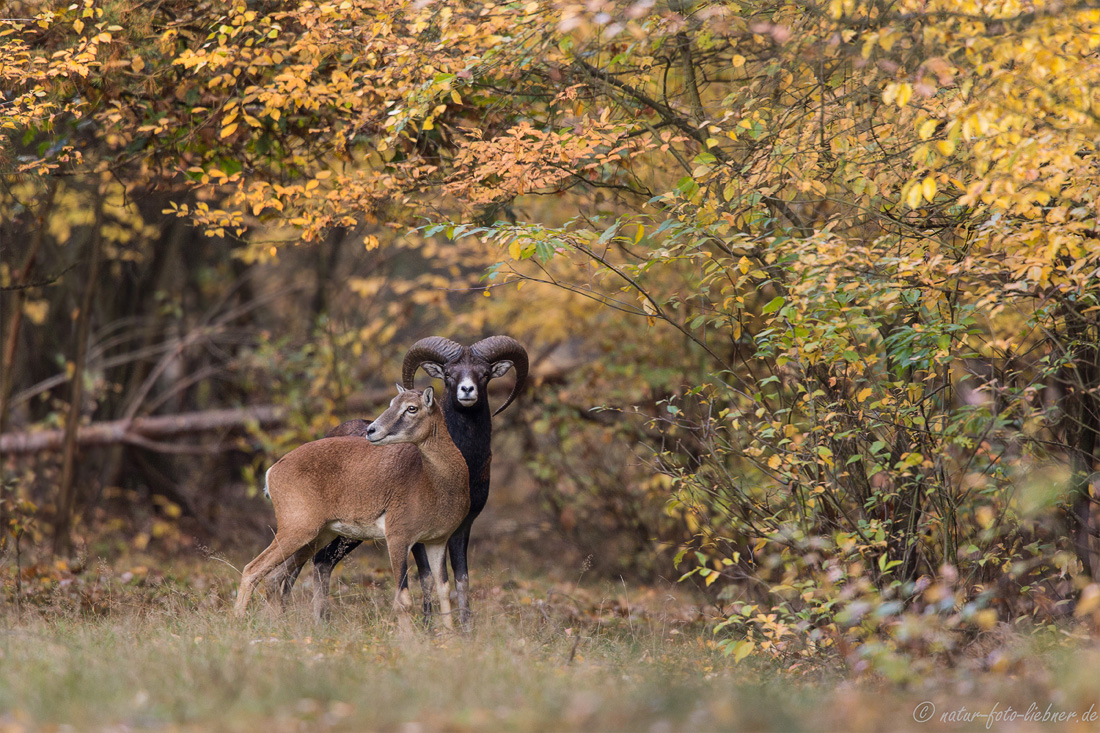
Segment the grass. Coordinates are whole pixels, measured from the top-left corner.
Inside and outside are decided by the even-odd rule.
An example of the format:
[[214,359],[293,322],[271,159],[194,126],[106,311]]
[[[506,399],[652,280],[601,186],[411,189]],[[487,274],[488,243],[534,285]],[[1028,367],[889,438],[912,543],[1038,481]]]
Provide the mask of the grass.
[[[916,703],[933,699],[941,712],[965,706],[974,711],[1034,702],[1082,714],[1097,697],[1100,684],[1080,671],[1098,668],[1096,652],[1013,656],[1028,663],[985,672],[943,670],[920,684],[900,688],[848,670],[797,676],[786,670],[747,660],[738,664],[718,653],[693,607],[672,588],[648,589],[607,582],[553,583],[545,578],[518,578],[501,569],[482,576],[477,599],[478,625],[469,636],[420,631],[411,639],[398,637],[388,605],[391,590],[377,571],[344,570],[343,590],[330,623],[314,625],[302,590],[291,613],[276,617],[258,598],[247,620],[233,619],[228,611],[237,578],[232,569],[210,563],[166,577],[153,570],[133,577],[102,566],[79,584],[54,585],[32,605],[4,609],[0,634],[0,730],[68,725],[78,730],[121,727],[220,730],[646,730],[781,730],[984,729],[984,719],[969,724],[935,721],[924,729],[911,718]],[[1052,730],[1047,723],[1017,722],[1014,729]]]

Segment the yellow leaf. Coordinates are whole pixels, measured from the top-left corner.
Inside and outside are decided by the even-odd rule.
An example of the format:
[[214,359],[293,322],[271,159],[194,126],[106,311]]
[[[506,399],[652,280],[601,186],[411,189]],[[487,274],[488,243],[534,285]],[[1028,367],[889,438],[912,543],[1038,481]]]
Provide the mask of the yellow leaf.
[[73,26],[74,29],[78,34],[82,33],[85,24],[82,20],[78,19],[74,21]]
[[905,107],[911,98],[913,90],[911,85],[907,83],[898,84],[896,101],[899,107]]
[[860,391],[857,395],[857,402],[863,402],[871,395],[873,391],[871,387],[866,387]]
[[731,62],[734,68],[740,68],[745,65],[746,61],[745,57],[738,54],[736,54],[731,58]]
[[522,253],[522,247],[518,240],[513,240],[510,244],[508,250],[511,257],[516,260],[521,259]]
[[462,105],[462,99],[460,95],[456,90],[452,90],[450,95],[453,102],[457,105]]
[[923,181],[921,185],[921,190],[924,198],[930,202],[934,199],[937,189],[937,185],[935,180],[932,176],[928,176]]
[[932,137],[938,124],[938,121],[934,119],[929,119],[922,124],[919,129],[919,135],[922,140],[926,140]]
[[634,243],[638,244],[644,236],[645,230],[644,226],[639,225],[634,239]]
[[779,455],[775,454],[770,457],[768,461],[768,465],[771,469],[775,470],[779,468],[782,464],[782,460]]
[[268,114],[275,122],[279,120],[281,116],[280,110],[276,109],[271,109]]
[[992,629],[996,626],[997,620],[997,614],[995,610],[991,609],[985,609],[975,614],[974,618],[977,626],[982,630],[987,631]]
[[230,136],[235,132],[238,126],[238,123],[234,122],[222,128],[220,135],[223,139]]
[[905,196],[907,205],[911,208],[916,208],[921,204],[922,187],[918,185],[912,185]]
[[1085,586],[1082,591],[1074,612],[1074,615],[1078,617],[1088,614],[1100,607],[1100,585],[1094,583]]
[[709,587],[712,584],[721,576],[718,572],[711,571],[709,575],[706,578],[705,585]]
[[27,300],[23,306],[23,314],[35,325],[42,325],[45,321],[49,311],[49,300]]
[[131,69],[136,73],[140,73],[145,67],[145,63],[143,58],[139,55],[135,55],[131,61]]
[[748,640],[743,640],[736,645],[734,652],[734,661],[739,662],[745,658],[755,650],[755,642]]
[[750,260],[746,257],[742,256],[738,263],[738,268],[742,274],[747,274],[751,268],[752,264]]
[[426,131],[434,129],[434,118],[428,117],[423,123],[422,130]]

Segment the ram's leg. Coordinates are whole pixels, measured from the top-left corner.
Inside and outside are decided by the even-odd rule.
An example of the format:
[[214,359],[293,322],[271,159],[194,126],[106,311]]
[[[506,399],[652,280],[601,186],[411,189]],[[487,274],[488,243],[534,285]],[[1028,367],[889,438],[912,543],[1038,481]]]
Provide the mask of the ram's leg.
[[315,541],[319,533],[319,528],[311,527],[289,529],[280,529],[271,544],[243,569],[241,583],[233,612],[239,617],[243,616],[255,586],[260,581],[279,565]]
[[417,565],[419,578],[422,591],[422,604],[425,628],[431,625],[432,605],[431,596],[434,565],[429,562],[429,557],[422,543],[413,544],[412,553]]
[[469,589],[469,578],[467,566],[467,552],[469,543],[470,523],[466,521],[451,537],[448,542],[451,565],[454,572],[460,625],[466,631],[470,630],[471,613],[468,595]]
[[[449,629],[454,629],[449,593],[450,591],[445,568],[447,547],[445,541],[437,544],[424,546],[431,572],[431,576],[437,589],[440,603],[440,611],[445,626]],[[430,604],[430,595],[426,602]]]
[[325,546],[313,556],[314,570],[314,586],[313,607],[314,617],[317,622],[323,621],[329,617],[329,602],[331,575],[335,565],[361,544],[361,541],[343,537],[338,537]]

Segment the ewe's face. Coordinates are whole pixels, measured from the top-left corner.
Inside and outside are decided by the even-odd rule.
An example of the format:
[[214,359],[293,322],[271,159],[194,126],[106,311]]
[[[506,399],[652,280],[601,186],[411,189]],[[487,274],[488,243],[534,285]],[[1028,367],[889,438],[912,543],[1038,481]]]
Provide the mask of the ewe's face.
[[401,385],[397,385],[398,395],[391,401],[388,409],[377,419],[368,426],[365,433],[368,440],[375,445],[384,445],[409,442],[418,443],[424,439],[430,426],[428,419],[435,403],[433,387],[428,387],[422,392],[404,389]]

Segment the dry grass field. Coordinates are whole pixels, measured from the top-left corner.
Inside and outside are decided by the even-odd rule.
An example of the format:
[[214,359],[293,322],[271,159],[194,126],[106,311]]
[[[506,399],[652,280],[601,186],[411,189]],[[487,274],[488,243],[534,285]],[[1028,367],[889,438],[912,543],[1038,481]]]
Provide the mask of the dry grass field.
[[[466,636],[421,629],[410,639],[398,635],[388,605],[391,591],[381,564],[368,554],[347,564],[337,579],[334,613],[330,622],[316,626],[309,617],[308,582],[296,590],[293,610],[279,617],[258,598],[248,619],[236,620],[228,613],[238,577],[229,565],[208,557],[161,569],[106,564],[74,570],[59,566],[23,568],[23,602],[3,607],[0,635],[0,730],[469,730],[703,731],[708,730],[979,730],[1094,730],[1099,726],[1085,719],[1100,695],[1100,652],[1084,639],[1067,647],[1050,633],[999,632],[974,643],[958,659],[937,661],[935,670],[903,684],[889,683],[840,657],[795,664],[747,660],[737,663],[717,650],[704,609],[677,587],[640,587],[581,577],[567,582],[521,573],[498,563],[477,577],[476,629]],[[14,570],[4,565],[5,590],[12,590]],[[1059,723],[1050,718],[1058,712],[1078,719]]]

